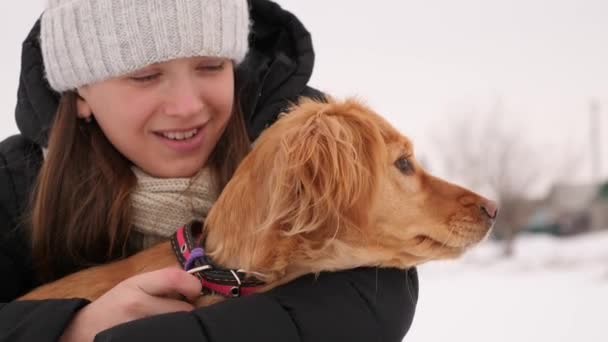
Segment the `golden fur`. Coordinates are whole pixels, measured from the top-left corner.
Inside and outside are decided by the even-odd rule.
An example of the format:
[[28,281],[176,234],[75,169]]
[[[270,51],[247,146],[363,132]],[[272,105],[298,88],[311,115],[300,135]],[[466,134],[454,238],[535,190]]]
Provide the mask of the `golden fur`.
[[[494,203],[468,190],[431,176],[415,161],[412,143],[381,117],[356,100],[334,101],[320,103],[305,99],[263,133],[252,151],[244,160],[212,209],[205,223],[206,249],[217,263],[225,267],[243,269],[260,274],[267,283],[266,290],[305,274],[370,266],[408,268],[430,260],[457,257],[486,236],[494,221],[496,210]],[[81,297],[93,300],[120,282],[136,274],[170,266],[178,266],[168,242],[143,251],[129,258],[76,273],[30,292],[23,299]]]

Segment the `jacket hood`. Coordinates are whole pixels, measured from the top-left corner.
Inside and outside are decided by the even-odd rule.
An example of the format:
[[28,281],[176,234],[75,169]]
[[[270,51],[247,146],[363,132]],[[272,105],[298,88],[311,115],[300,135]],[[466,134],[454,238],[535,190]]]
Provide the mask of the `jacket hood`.
[[[254,141],[262,130],[276,120],[277,115],[286,108],[307,90],[307,84],[311,76],[314,63],[314,52],[310,35],[300,21],[291,13],[282,9],[279,5],[267,0],[250,0],[250,10],[252,25],[251,33],[249,38],[250,48],[246,60],[237,67],[237,74],[242,86],[239,92],[240,101],[250,138]],[[51,89],[44,75],[44,68],[40,46],[40,19],[33,27],[22,45],[22,57],[16,109],[15,114],[17,125],[22,135],[29,140],[43,147],[47,147],[48,133],[58,106],[60,95]]]

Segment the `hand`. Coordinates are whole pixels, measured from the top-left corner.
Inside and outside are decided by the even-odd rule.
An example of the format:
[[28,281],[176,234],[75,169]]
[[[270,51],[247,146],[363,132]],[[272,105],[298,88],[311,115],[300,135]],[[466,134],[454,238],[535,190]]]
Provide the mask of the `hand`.
[[92,341],[97,333],[119,324],[159,314],[193,310],[193,306],[189,303],[175,298],[185,298],[192,301],[200,295],[201,285],[197,278],[178,268],[172,267],[138,275],[130,278],[120,283],[93,302],[81,309],[68,326],[59,342],[86,341]]

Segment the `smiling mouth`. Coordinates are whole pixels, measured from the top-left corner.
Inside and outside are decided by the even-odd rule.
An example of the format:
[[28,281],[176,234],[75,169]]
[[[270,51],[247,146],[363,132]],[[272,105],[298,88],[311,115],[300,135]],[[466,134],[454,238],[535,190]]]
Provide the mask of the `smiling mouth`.
[[190,129],[184,130],[171,130],[153,132],[158,136],[167,139],[175,141],[185,141],[191,139],[197,135],[202,129],[203,125]]
[[191,138],[197,134],[199,130],[198,128],[187,131],[179,131],[169,132],[157,133],[160,135],[164,137],[165,138],[178,141],[190,139]]

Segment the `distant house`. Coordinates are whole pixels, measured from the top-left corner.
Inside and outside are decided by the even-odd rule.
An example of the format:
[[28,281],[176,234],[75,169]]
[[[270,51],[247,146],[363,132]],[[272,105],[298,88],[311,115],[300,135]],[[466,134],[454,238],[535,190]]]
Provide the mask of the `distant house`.
[[590,213],[591,219],[590,228],[593,230],[603,230],[608,229],[608,197],[598,197],[598,200],[594,202],[590,208]]
[[600,187],[597,198],[592,205],[590,209],[591,213],[592,229],[596,230],[603,229],[608,229],[608,181]]
[[594,184],[586,185],[573,185],[559,184],[554,186],[546,197],[537,201],[535,210],[530,217],[523,231],[532,232],[544,232],[556,235],[570,235],[593,230],[608,229],[608,183],[601,185]]
[[578,212],[583,211],[590,206],[593,201],[598,197],[598,184],[580,185],[573,185],[559,184],[552,187],[547,197],[552,206],[562,212]]
[[599,194],[600,198],[608,200],[608,182],[605,182],[600,188]]

